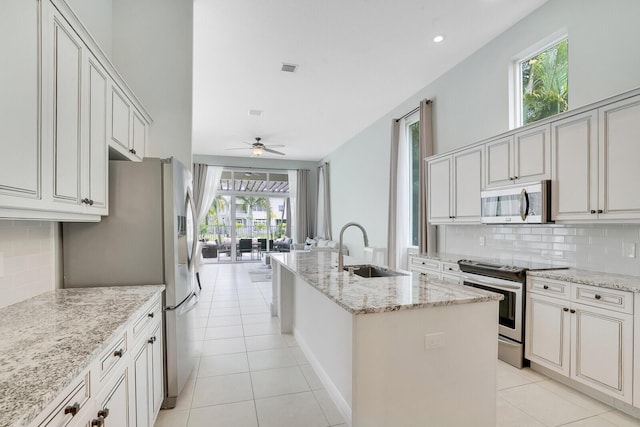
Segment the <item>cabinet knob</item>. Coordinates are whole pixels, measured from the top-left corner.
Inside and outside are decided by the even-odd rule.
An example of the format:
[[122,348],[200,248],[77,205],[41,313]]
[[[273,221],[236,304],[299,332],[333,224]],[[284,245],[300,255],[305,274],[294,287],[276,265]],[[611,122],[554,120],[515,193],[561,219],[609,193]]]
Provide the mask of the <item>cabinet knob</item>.
[[88,198],[85,198],[81,200],[81,203],[85,204],[90,205],[90,201],[91,202]]
[[156,340],[156,337],[154,336],[152,337],[148,340],[149,345],[150,344],[154,344]]
[[548,288],[549,290],[549,286],[547,285],[543,285],[543,289],[547,290]]
[[113,354],[114,356],[122,358],[121,357],[123,356],[124,352],[124,350],[122,349],[118,349],[120,350],[116,350]]
[[568,312],[569,310],[570,309],[565,307],[564,306],[563,311]]
[[509,177],[509,180],[512,181],[514,180],[514,177]]
[[575,313],[577,311],[575,309],[571,309],[570,311],[571,313]]
[[150,313],[148,313],[148,317],[153,318],[154,317],[154,313],[152,312]]
[[70,405],[66,406],[64,410],[64,414],[71,414],[73,418],[78,412],[80,408],[80,404],[76,402],[72,405]]
[[100,417],[99,418],[93,419],[91,422],[91,427],[103,427],[104,425],[104,418]]
[[130,149],[129,152],[135,155],[136,154],[137,154],[136,150],[134,149]]
[[595,299],[600,300],[602,298],[600,294],[596,294],[595,297]]
[[103,408],[103,409],[98,411],[98,417],[104,418],[103,419],[108,417],[109,415],[109,409],[107,408]]
[[603,210],[602,209],[598,209],[597,212],[598,214],[602,214],[603,212]]
[[591,210],[590,213],[592,214],[596,214],[596,210]]
[[519,177],[518,176],[514,176],[514,180],[517,180]]

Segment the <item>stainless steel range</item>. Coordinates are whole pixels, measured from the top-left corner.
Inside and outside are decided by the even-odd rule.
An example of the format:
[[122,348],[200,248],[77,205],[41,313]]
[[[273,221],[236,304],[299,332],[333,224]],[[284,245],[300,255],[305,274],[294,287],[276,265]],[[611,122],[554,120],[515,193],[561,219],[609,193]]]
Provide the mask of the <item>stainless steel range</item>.
[[526,277],[527,270],[559,269],[563,267],[556,267],[536,264],[518,265],[504,265],[488,262],[464,259],[458,261],[461,271],[466,273],[462,275],[464,285],[502,294],[504,298],[499,304],[499,334],[498,338],[499,348],[498,358],[518,368],[525,366],[524,351],[524,334]]

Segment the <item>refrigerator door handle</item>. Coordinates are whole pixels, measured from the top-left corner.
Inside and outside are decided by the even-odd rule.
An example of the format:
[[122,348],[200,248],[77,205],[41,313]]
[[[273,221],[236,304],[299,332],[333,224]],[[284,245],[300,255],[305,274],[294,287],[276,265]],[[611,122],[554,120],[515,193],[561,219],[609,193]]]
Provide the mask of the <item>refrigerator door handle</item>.
[[199,302],[199,296],[196,292],[192,292],[192,293],[187,302],[183,305],[180,308],[177,312],[177,315],[180,316],[185,314],[191,311],[196,307],[198,302]]

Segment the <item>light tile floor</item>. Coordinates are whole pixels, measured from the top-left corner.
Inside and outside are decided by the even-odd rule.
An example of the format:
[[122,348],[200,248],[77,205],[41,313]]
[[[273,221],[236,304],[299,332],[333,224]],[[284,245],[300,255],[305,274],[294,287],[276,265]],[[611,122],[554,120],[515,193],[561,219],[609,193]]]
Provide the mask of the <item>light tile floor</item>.
[[[205,264],[202,269],[201,278],[203,288],[202,297],[196,310],[196,332],[199,355],[192,377],[179,397],[176,408],[161,412],[154,427],[312,427],[345,426],[343,419],[292,336],[279,333],[279,320],[271,317],[267,303],[271,298],[270,272],[262,263],[246,264]],[[640,426],[640,421],[628,416],[529,369],[519,370],[498,360],[497,387],[497,427],[557,426],[610,427]]]

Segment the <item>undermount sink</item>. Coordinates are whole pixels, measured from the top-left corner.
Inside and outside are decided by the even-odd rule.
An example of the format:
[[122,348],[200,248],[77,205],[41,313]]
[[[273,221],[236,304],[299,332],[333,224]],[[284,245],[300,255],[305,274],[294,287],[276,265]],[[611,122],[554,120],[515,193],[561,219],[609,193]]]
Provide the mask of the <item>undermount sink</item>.
[[354,274],[364,278],[383,277],[402,276],[406,276],[407,274],[402,273],[385,268],[372,265],[351,265],[349,266],[345,266],[343,270],[348,271],[350,267],[354,269]]

